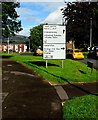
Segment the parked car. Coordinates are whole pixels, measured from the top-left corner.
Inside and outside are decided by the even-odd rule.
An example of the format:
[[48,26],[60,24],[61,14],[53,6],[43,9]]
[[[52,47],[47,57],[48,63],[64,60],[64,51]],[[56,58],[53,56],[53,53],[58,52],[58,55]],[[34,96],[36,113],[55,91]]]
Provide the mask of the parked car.
[[38,55],[39,56],[43,55],[43,51],[42,50],[38,48],[38,50],[37,48],[34,52],[34,55]]
[[83,53],[81,49],[71,49],[73,50],[68,50],[67,53],[67,58],[76,59],[84,59],[84,57]]

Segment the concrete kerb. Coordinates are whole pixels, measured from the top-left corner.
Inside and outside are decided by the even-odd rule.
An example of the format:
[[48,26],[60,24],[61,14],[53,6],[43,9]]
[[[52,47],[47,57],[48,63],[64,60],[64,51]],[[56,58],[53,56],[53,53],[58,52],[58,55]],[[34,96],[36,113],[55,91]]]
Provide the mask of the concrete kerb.
[[62,102],[63,105],[64,101],[68,100],[69,98],[66,92],[61,85],[55,84],[51,84],[53,83],[49,82],[50,85],[54,87],[58,95]]
[[[63,105],[66,102],[66,100],[72,99],[70,97],[69,93],[68,93],[68,90],[66,91],[63,86],[69,86],[69,85],[72,86],[75,89],[79,90],[77,93],[79,93],[80,92],[80,96],[87,95],[87,94],[97,95],[98,96],[96,93],[93,92],[93,90],[91,90],[90,91],[88,89],[86,89],[87,84],[91,84],[92,85],[92,84],[98,84],[98,82],[94,82],[92,83],[92,82],[89,82],[89,83],[86,82],[75,82],[70,84],[69,83],[63,83],[63,84],[52,84],[51,82],[49,82],[50,85],[54,86],[55,89],[56,89],[56,91],[62,102],[62,107]],[[81,94],[81,92],[85,92]],[[77,97],[77,95],[74,96]],[[84,88],[83,86],[85,86]],[[80,91],[82,91],[80,92]],[[75,87],[75,88],[74,87]],[[73,94],[73,93],[72,93]]]

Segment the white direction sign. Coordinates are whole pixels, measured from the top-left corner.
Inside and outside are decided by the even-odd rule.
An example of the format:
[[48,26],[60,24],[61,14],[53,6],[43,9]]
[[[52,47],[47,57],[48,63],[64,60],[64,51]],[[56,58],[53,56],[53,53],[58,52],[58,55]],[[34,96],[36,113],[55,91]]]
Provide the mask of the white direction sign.
[[43,52],[44,50],[43,59],[65,59],[65,44],[44,44],[43,49],[44,47]]
[[55,25],[44,25],[43,28],[43,59],[65,59],[65,55],[66,51],[65,52],[66,46],[65,40],[66,42],[65,37],[66,34],[65,30],[65,26]]
[[43,42],[44,44],[49,43],[65,43],[65,26],[55,25],[44,25],[43,28]]

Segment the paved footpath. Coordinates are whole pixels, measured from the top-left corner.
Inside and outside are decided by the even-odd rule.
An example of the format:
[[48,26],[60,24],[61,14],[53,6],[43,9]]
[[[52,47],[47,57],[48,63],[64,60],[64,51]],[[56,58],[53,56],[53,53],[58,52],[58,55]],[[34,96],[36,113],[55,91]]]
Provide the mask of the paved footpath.
[[27,68],[20,64],[9,59],[3,59],[2,64],[3,74],[2,79],[3,77],[2,84],[2,92],[3,97],[2,110],[2,114],[3,120],[7,119],[8,120],[29,120],[60,120],[62,119],[61,100],[58,95],[55,88],[52,86],[40,76],[33,71]]

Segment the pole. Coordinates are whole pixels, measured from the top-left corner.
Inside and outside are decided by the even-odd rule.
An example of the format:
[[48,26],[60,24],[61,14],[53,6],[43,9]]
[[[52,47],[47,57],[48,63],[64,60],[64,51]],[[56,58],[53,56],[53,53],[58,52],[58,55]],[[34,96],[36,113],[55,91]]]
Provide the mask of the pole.
[[63,19],[62,17],[62,25],[64,25],[65,21],[64,17]]
[[62,60],[62,69],[64,66],[64,60]]
[[90,47],[92,47],[92,18],[90,18]]
[[[62,18],[62,25],[66,26],[65,27],[65,55],[66,57],[66,48],[67,50],[66,45],[66,31],[67,21],[65,21],[65,18]],[[65,58],[65,59],[66,59],[67,58]]]
[[48,61],[46,59],[46,69],[48,65]]
[[30,37],[29,39],[29,54],[30,52]]
[[8,38],[8,55],[9,53],[9,36]]

